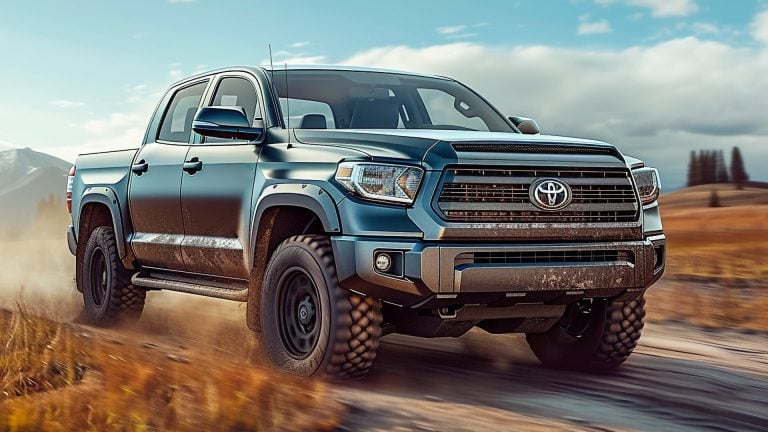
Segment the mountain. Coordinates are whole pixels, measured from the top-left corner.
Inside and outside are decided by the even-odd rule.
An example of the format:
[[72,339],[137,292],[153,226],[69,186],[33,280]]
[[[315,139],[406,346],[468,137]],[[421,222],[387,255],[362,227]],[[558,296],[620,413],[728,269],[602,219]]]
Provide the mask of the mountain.
[[72,164],[56,157],[27,148],[0,149],[0,232],[22,227],[33,220],[38,204],[42,201],[51,197],[64,199],[66,184],[66,177],[69,169]]

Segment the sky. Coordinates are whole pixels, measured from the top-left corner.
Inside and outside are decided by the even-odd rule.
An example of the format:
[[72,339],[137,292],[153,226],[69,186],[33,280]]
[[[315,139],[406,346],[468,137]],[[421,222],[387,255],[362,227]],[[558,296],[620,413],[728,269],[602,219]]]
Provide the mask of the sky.
[[605,140],[659,168],[668,190],[683,186],[690,150],[700,149],[724,150],[728,158],[732,146],[740,146],[752,179],[768,180],[768,0],[554,0],[438,1],[390,0],[385,3],[359,0],[270,2],[237,0],[23,1],[0,0],[0,147],[29,147],[73,161],[78,153],[138,146],[149,118],[162,92],[174,81],[200,71],[234,65],[259,65],[268,61],[268,44],[272,45],[275,62],[366,65],[451,76],[478,90],[505,113],[535,118],[545,133]]

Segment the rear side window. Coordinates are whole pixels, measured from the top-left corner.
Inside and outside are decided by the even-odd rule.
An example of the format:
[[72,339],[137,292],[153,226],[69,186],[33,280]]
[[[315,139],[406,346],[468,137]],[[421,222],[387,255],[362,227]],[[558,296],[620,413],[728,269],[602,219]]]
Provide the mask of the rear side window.
[[163,118],[158,136],[159,140],[183,143],[189,143],[192,130],[192,121],[199,107],[202,97],[208,82],[203,82],[179,90],[175,93]]

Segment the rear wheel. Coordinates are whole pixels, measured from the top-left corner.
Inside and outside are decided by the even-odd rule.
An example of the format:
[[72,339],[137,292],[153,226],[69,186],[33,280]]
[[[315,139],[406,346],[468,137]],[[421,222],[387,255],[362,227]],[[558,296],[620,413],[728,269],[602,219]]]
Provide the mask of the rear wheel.
[[641,331],[644,325],[645,307],[645,299],[641,296],[634,300],[624,303],[601,299],[585,299],[568,306],[562,319],[546,333],[527,335],[527,340],[535,355],[548,367],[597,372],[611,371],[625,361],[633,351],[641,335]]
[[81,256],[82,262],[77,266],[81,273],[77,279],[81,284],[80,289],[83,293],[85,317],[92,324],[106,326],[123,323],[132,323],[138,320],[142,312],[146,296],[146,290],[130,284],[130,274],[123,266],[117,252],[117,247],[113,229],[109,227],[102,226],[97,228],[92,232]]
[[323,236],[304,235],[288,238],[276,249],[267,267],[261,294],[261,339],[268,358],[276,368],[302,376],[325,376],[337,378],[354,378],[363,376],[369,371],[375,358],[381,334],[381,303],[377,300],[353,293],[340,287],[337,279],[334,259],[329,239]]

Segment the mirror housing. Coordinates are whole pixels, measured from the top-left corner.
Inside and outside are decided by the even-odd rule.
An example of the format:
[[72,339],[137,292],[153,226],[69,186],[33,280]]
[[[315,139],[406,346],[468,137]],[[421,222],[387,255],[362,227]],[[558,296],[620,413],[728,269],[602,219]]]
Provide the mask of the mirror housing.
[[541,132],[539,127],[535,120],[529,118],[513,116],[508,118],[520,131],[521,133],[533,135],[540,134]]
[[202,107],[196,114],[192,123],[192,129],[200,135],[208,137],[237,139],[253,141],[258,139],[264,134],[264,127],[252,127],[242,107],[228,106],[214,106],[212,107]]

